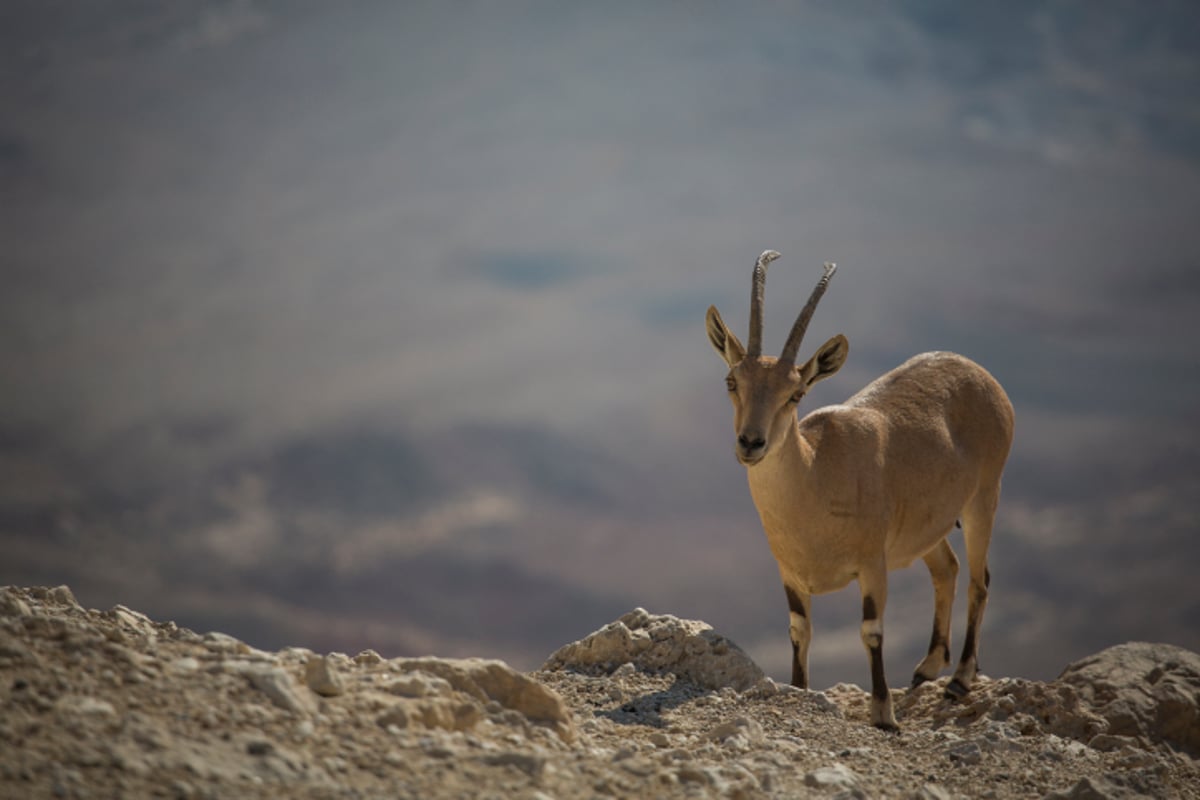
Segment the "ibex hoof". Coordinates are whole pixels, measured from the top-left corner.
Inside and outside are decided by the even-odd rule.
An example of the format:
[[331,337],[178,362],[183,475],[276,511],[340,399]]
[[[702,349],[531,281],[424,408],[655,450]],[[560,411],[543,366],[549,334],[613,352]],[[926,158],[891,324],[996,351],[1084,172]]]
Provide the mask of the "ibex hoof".
[[944,698],[950,700],[960,700],[966,696],[969,692],[969,688],[956,678],[947,685],[944,694]]
[[892,722],[876,722],[873,726],[882,731],[893,734],[900,734],[901,730],[899,726]]
[[931,679],[924,676],[918,673],[914,673],[909,689],[914,689],[923,684],[931,680]]

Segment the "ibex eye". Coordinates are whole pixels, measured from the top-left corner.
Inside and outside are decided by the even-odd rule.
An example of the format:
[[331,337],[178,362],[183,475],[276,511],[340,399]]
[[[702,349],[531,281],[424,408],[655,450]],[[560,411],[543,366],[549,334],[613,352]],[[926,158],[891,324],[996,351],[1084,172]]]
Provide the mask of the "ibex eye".
[[803,392],[795,392],[790,398],[790,402],[794,404],[798,404],[801,400],[803,396]]
[[736,381],[731,377],[729,377],[725,380],[728,391],[732,392],[736,390],[737,386]]

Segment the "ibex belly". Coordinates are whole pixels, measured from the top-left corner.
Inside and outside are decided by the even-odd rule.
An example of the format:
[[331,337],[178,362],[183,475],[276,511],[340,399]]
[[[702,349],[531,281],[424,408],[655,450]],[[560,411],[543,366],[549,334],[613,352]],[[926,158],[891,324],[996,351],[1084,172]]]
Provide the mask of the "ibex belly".
[[767,515],[763,515],[764,528],[771,551],[787,583],[809,594],[824,594],[839,590],[847,585],[857,577],[866,556],[878,554],[881,540],[867,546],[857,537],[853,527],[844,525],[818,526],[803,531],[790,529],[780,520],[771,520]]
[[951,532],[962,511],[966,498],[959,499],[959,492],[940,502],[927,498],[918,499],[898,508],[890,521],[886,545],[886,563],[889,570],[906,567],[927,553]]
[[839,590],[855,579],[861,570],[877,562],[882,551],[889,570],[905,567],[924,555],[951,531],[962,507],[953,503],[911,505],[896,511],[891,517],[872,514],[869,519],[848,503],[829,505],[824,512],[810,515],[806,524],[797,525],[766,511],[760,511],[763,527],[772,553],[790,584],[811,594],[823,594]]

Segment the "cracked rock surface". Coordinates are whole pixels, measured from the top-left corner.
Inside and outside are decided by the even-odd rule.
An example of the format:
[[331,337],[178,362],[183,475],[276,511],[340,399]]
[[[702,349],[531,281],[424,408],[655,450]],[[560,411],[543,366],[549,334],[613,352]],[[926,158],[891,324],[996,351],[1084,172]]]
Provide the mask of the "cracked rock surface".
[[81,608],[67,587],[2,587],[0,591],[0,798],[52,797],[309,798],[837,797],[842,798],[1200,798],[1200,765],[1194,748],[1200,681],[1196,654],[1162,645],[1123,644],[1071,665],[1056,682],[981,678],[963,703],[943,700],[945,678],[893,696],[902,734],[886,734],[868,726],[868,694],[844,683],[822,692],[798,690],[771,682],[738,647],[703,623],[637,610],[553,654],[541,671],[524,674],[492,659],[384,658],[375,652],[317,654],[300,647],[265,653],[221,633],[199,634],[121,606],[103,611]]

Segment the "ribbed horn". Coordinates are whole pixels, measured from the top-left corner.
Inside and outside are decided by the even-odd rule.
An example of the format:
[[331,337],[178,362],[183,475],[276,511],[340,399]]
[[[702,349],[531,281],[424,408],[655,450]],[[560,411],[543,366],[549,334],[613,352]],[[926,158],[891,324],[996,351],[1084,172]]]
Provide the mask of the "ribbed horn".
[[780,253],[773,250],[766,250],[758,257],[753,272],[753,281],[750,311],[750,328],[746,356],[755,358],[761,356],[762,350],[764,290],[767,267],[771,262],[780,257]]
[[793,326],[780,357],[780,361],[790,364],[795,364],[798,351],[809,323],[817,305],[827,288],[830,280],[836,270],[836,264],[829,262],[824,263],[824,273],[814,289],[807,303],[802,310]]

